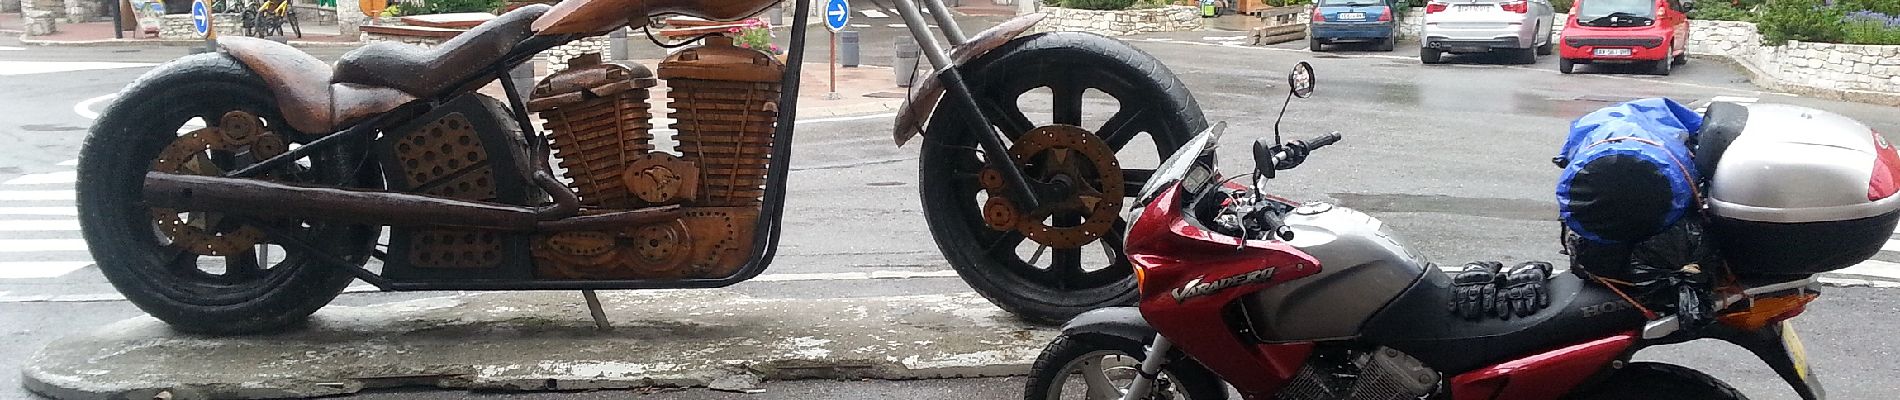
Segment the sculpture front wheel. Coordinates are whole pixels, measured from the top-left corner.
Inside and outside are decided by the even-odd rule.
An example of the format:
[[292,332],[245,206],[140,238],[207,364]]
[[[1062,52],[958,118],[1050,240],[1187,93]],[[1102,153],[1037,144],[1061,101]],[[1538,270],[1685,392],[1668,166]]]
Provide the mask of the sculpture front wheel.
[[[1094,308],[1132,303],[1136,296],[1133,270],[1122,251],[1121,239],[1126,226],[1119,216],[1152,168],[1207,125],[1200,109],[1180,80],[1154,57],[1122,42],[1092,34],[1059,32],[1021,37],[959,68],[988,118],[1007,139],[1011,155],[986,155],[971,134],[971,121],[952,99],[941,102],[927,127],[920,158],[921,198],[932,235],[951,265],[970,286],[1000,307],[1030,321],[1055,324]],[[1009,193],[985,162],[991,156],[1010,157],[1030,180],[1062,187],[1063,198],[1042,198],[1043,207],[1025,212],[1012,206],[1022,196]]]

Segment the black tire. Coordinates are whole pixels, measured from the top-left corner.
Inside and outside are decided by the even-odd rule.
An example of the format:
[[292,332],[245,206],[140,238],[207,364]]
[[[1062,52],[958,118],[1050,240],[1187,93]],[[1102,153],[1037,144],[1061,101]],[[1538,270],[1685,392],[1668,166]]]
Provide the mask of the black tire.
[[1609,379],[1598,384],[1596,390],[1576,398],[1580,400],[1628,400],[1651,399],[1692,400],[1746,400],[1745,396],[1731,386],[1699,371],[1676,365],[1648,362],[1635,362],[1628,365],[1614,373]]
[[1313,36],[1309,32],[1309,51],[1314,52],[1324,52],[1324,47],[1323,49],[1324,44],[1321,40]]
[[1422,48],[1420,51],[1420,59],[1423,64],[1438,64],[1443,62],[1444,51],[1430,48]]
[[[1048,259],[1052,268],[1042,268],[1024,261],[1031,258],[1015,253],[1016,245],[1033,244],[1016,231],[1000,232],[986,226],[980,203],[985,195],[976,175],[983,167],[968,119],[957,116],[964,112],[954,100],[944,100],[930,120],[920,157],[920,192],[925,216],[937,245],[964,282],[1000,307],[1030,322],[1054,324],[1095,308],[1133,303],[1137,295],[1132,268],[1119,248],[1122,222],[1101,239],[1084,246],[1104,245],[1110,264],[1089,272],[1074,255],[1058,249]],[[1125,43],[1087,33],[1053,32],[1018,38],[960,68],[977,99],[1009,116],[991,119],[1012,139],[1032,124],[1016,106],[1016,97],[1050,79],[1061,78],[1106,93],[1125,106],[1104,126],[1124,119],[1117,132],[1089,128],[1117,151],[1145,132],[1160,157],[1168,156],[1207,125],[1201,110],[1182,82],[1157,59]],[[1059,260],[1075,269],[1053,268]],[[1077,101],[1075,114],[1080,117],[1082,104]],[[1126,156],[1116,156],[1129,169]]]
[[[1145,343],[1140,343],[1117,336],[1081,333],[1061,335],[1052,341],[1040,354],[1028,375],[1024,396],[1025,400],[1059,400],[1057,389],[1069,378],[1068,373],[1082,358],[1103,352],[1119,353],[1132,359],[1137,366],[1146,356]],[[1224,400],[1228,398],[1226,385],[1214,374],[1190,358],[1175,355],[1163,368],[1161,376],[1173,393],[1185,394],[1185,398],[1175,400]]]
[[1686,52],[1673,56],[1672,61],[1674,64],[1678,66],[1686,64],[1689,60],[1688,55]]
[[1377,47],[1377,51],[1390,52],[1395,50],[1397,41],[1396,36],[1390,36],[1381,41]]
[[[1674,63],[1671,57],[1667,56],[1664,58],[1653,62],[1650,74],[1662,76],[1667,76],[1671,74]],[[1669,53],[1665,54],[1674,54],[1674,49],[1673,44],[1670,44],[1668,48]]]
[[1574,72],[1575,64],[1573,60],[1568,58],[1560,58],[1558,65],[1559,73],[1566,74],[1571,74]]
[[[340,294],[353,277],[344,270],[320,263],[302,252],[286,250],[283,262],[257,261],[255,249],[226,259],[227,271],[216,275],[201,270],[200,257],[170,245],[154,229],[152,209],[142,204],[142,181],[153,160],[177,137],[176,129],[195,116],[213,124],[225,111],[244,110],[262,118],[265,124],[294,143],[310,139],[289,130],[264,82],[231,58],[215,52],[188,56],[159,66],[130,85],[98,119],[81,150],[76,195],[83,235],[103,275],[134,305],[183,332],[210,334],[238,334],[270,331],[295,325]],[[286,220],[268,222],[342,259],[363,263],[377,236],[376,228]],[[276,175],[272,179],[301,183],[369,186],[376,182],[370,172],[357,175],[357,158],[343,152],[362,147],[347,144],[308,159],[310,165]]]
[[1510,62],[1517,64],[1536,64],[1537,54],[1536,48],[1524,48],[1520,49],[1511,49],[1507,51],[1510,58]]
[[1536,47],[1536,54],[1541,56],[1554,54],[1554,46],[1555,38],[1548,34],[1546,36],[1546,40],[1543,44]]

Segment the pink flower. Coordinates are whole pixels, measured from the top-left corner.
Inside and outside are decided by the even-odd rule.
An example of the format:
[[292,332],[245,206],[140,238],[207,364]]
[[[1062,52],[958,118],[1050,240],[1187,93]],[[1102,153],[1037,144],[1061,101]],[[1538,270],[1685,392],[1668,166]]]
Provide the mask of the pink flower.
[[735,27],[731,28],[728,28],[727,32],[732,33],[739,33],[742,29]]
[[771,52],[775,54],[781,52],[780,48],[779,46],[775,44],[771,44],[770,47]]

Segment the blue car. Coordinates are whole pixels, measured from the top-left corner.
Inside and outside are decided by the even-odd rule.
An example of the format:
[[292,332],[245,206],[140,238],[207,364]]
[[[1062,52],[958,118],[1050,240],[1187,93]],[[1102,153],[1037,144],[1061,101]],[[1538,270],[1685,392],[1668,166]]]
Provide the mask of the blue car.
[[1378,51],[1391,51],[1395,48],[1399,14],[1394,13],[1395,7],[1387,0],[1319,0],[1314,8],[1308,34],[1311,51],[1322,51],[1325,44],[1345,42],[1374,42]]

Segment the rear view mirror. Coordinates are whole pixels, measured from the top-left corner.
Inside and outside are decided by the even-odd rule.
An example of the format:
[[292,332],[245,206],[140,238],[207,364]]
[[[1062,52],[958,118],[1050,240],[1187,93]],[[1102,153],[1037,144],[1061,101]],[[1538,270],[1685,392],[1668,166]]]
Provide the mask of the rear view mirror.
[[1303,61],[1296,64],[1289,74],[1288,79],[1291,96],[1306,98],[1310,96],[1314,89],[1315,81],[1314,72],[1312,66],[1308,63]]

